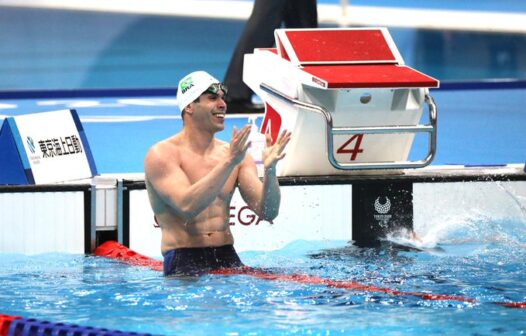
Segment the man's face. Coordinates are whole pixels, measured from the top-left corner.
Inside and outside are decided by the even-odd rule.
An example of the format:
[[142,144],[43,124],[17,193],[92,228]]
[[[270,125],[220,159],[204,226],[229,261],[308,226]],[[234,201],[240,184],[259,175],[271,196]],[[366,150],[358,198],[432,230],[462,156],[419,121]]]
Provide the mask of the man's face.
[[224,124],[227,106],[225,102],[225,94],[223,90],[218,90],[217,93],[213,93],[207,90],[200,96],[199,100],[193,103],[194,114],[193,118],[205,127],[210,127],[211,130],[215,132],[222,131],[224,128]]

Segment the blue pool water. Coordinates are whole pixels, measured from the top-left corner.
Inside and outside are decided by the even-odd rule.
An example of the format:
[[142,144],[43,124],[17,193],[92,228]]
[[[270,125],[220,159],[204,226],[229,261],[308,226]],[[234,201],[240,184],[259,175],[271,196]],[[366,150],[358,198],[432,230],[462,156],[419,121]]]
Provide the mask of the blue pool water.
[[[454,295],[474,299],[474,303],[444,300],[432,301],[409,295],[396,296],[380,292],[340,289],[319,285],[259,279],[246,275],[211,275],[188,279],[169,279],[148,268],[131,266],[101,257],[64,254],[47,254],[35,256],[0,254],[0,284],[0,313],[96,327],[168,335],[184,334],[199,335],[341,334],[360,335],[457,335],[526,334],[525,310],[502,307],[493,302],[526,301],[526,222],[486,221],[466,220],[462,225],[448,228],[448,223],[443,223],[446,234],[442,234],[435,248],[426,252],[403,251],[386,246],[376,249],[358,249],[342,241],[294,242],[280,250],[269,252],[254,251],[240,253],[242,260],[248,265],[268,269],[281,274],[308,274],[341,281],[353,280],[364,284],[410,292]],[[438,238],[424,232],[423,239]]]
[[[493,302],[526,301],[526,221],[508,221],[487,216],[477,219],[462,219],[461,224],[444,221],[432,232],[420,232],[430,250],[424,252],[406,251],[385,247],[378,249],[357,249],[343,241],[295,242],[280,250],[268,252],[253,251],[240,253],[245,264],[285,274],[308,274],[341,281],[354,280],[364,284],[410,292],[444,294],[473,298],[475,303],[455,301],[431,301],[408,295],[396,296],[380,292],[346,290],[311,284],[264,280],[244,275],[228,276],[210,275],[195,279],[166,279],[158,272],[98,257],[66,254],[25,255],[0,253],[0,313],[89,326],[166,335],[262,335],[285,334],[416,335],[514,335],[526,333],[525,310],[505,308]],[[0,11],[0,59],[0,91],[59,90],[120,88],[173,88],[177,80],[191,68],[203,68],[221,79],[244,23],[239,21],[78,12],[3,7]],[[434,164],[490,164],[525,163],[526,92],[523,88],[506,90],[431,90],[439,107],[438,153]],[[117,97],[63,99],[52,96],[40,99],[0,99],[0,117],[75,107],[81,116],[100,173],[141,172],[144,154],[152,144],[176,132],[182,126],[175,105],[147,101],[174,97],[146,97],[142,104],[136,100],[125,103]],[[443,82],[526,78],[524,34],[511,34],[391,28],[391,34],[407,64],[437,78]],[[453,8],[515,12],[524,12],[524,1],[456,1]],[[421,6],[421,1],[394,2],[389,0],[361,1],[352,1],[354,5]],[[231,120],[221,138],[228,140],[232,127],[246,121]],[[428,8],[441,8],[447,2],[427,1]],[[426,146],[417,139],[415,158]]]

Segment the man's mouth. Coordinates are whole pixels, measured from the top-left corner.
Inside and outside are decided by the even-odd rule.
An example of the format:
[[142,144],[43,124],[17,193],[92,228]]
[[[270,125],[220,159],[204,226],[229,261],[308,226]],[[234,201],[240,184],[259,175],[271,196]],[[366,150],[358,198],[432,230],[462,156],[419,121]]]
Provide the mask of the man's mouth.
[[213,114],[216,118],[223,119],[225,118],[225,113],[221,113],[223,112],[219,113],[215,113]]

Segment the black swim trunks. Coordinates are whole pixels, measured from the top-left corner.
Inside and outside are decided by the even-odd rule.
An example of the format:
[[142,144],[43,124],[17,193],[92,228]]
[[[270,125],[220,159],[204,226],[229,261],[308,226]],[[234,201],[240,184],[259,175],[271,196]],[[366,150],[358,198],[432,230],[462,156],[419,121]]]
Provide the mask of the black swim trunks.
[[201,275],[213,270],[224,268],[231,268],[244,266],[232,245],[223,245],[225,246],[214,247],[192,248],[180,248],[167,251],[164,255],[164,275]]

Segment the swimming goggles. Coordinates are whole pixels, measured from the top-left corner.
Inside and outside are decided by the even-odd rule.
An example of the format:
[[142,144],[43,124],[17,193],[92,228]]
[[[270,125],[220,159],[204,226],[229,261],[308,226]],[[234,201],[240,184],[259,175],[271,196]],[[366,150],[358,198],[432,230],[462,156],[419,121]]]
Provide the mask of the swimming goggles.
[[210,85],[207,90],[204,91],[204,93],[207,93],[218,94],[221,89],[225,95],[227,95],[228,89],[224,84],[220,83],[214,83]]

